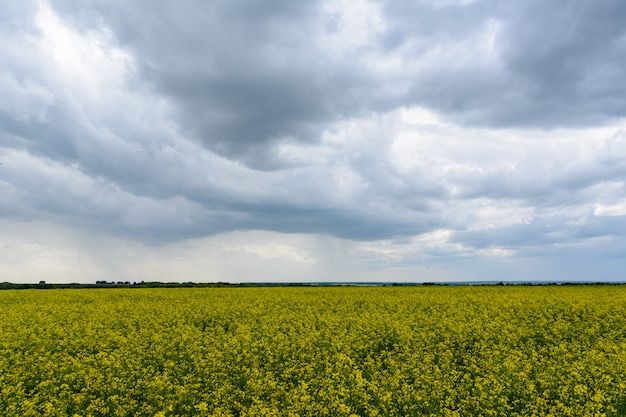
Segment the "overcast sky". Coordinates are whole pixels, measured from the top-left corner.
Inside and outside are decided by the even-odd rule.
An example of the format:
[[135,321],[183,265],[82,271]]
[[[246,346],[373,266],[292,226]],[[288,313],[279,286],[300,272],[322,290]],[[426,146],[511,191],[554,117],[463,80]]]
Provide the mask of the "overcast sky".
[[421,0],[269,1],[247,0],[48,0],[0,0],[0,282],[92,282],[96,280],[227,281],[319,281],[626,280],[626,3],[622,0]]

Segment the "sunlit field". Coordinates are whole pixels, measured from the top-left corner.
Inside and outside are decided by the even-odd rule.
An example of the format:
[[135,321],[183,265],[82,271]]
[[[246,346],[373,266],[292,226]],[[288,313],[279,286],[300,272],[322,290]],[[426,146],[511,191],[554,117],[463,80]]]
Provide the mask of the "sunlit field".
[[110,289],[0,291],[0,415],[8,416],[398,416],[626,416],[626,286],[467,287],[361,287]]

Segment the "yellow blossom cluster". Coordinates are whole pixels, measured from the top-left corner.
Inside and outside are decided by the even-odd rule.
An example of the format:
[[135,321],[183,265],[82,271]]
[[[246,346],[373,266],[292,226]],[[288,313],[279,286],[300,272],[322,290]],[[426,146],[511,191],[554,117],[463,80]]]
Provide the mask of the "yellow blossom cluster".
[[14,290],[0,291],[0,414],[7,417],[60,416],[347,416],[626,416],[626,286],[453,287],[435,286],[431,287],[324,287],[222,288]]

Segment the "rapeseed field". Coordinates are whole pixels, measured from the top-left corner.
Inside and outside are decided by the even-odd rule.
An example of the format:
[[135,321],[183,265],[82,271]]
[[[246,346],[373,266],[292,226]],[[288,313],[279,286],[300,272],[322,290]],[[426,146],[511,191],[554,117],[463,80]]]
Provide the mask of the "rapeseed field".
[[329,287],[30,290],[0,292],[0,415],[7,417],[50,416],[596,416],[626,416],[626,286],[468,287],[433,287]]

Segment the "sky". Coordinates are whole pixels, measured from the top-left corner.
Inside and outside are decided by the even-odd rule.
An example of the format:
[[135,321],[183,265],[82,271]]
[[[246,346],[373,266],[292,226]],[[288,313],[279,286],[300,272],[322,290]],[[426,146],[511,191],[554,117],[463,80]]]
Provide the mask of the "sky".
[[471,281],[626,281],[626,3],[621,0],[331,0],[327,1],[187,0],[0,0],[0,282],[174,281],[229,282],[392,281],[396,282]]

